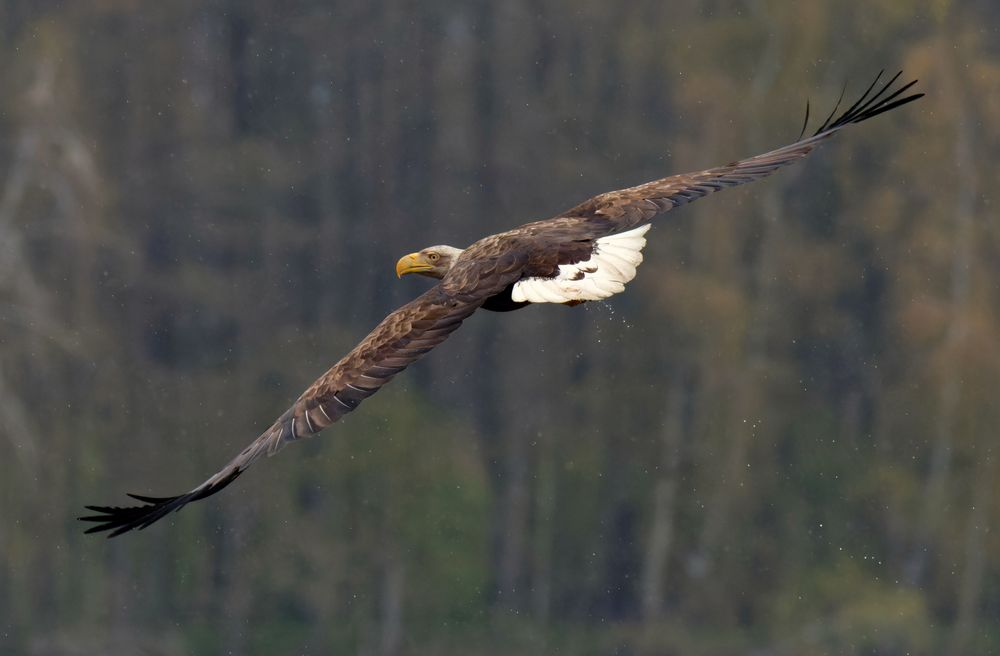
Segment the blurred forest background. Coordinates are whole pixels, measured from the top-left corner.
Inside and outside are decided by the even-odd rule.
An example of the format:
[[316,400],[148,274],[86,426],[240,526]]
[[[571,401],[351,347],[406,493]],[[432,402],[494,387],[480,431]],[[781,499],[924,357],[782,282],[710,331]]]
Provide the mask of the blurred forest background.
[[[614,2],[583,0],[264,1],[2,0],[0,18],[0,652],[31,655],[591,654],[652,655],[1000,654],[1000,436],[1000,228],[992,195],[1000,175],[1000,4],[985,0]],[[805,161],[763,182],[718,194],[657,220],[638,279],[608,303],[475,315],[453,338],[324,435],[257,466],[228,490],[144,531],[110,541],[82,534],[82,504],[127,504],[123,493],[172,494],[188,490],[224,464],[390,310],[428,287],[427,279],[393,277],[397,257],[430,244],[467,245],[481,236],[549,216],[597,193],[762,152],[797,137],[807,97],[817,117],[833,105],[845,79],[858,94],[882,66],[918,78],[926,99],[846,132]]]

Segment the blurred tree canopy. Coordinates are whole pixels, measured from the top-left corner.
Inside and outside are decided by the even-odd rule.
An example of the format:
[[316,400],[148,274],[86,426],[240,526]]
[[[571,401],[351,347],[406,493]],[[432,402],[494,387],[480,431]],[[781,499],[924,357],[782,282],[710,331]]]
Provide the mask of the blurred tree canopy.
[[[1000,424],[1000,229],[991,197],[1000,176],[1000,8],[992,2],[936,0],[782,3],[767,0],[427,2],[8,0],[0,4],[0,307],[0,652],[15,654],[692,654],[978,654],[1000,652],[1000,514],[996,426]],[[428,281],[394,278],[397,257],[432,243],[467,244],[482,236],[555,213],[596,193],[753,154],[795,139],[807,96],[817,113],[832,105],[845,79],[857,93],[883,65],[921,79],[922,101],[845,133],[806,161],[762,183],[721,194],[657,220],[638,279],[609,303],[473,317],[456,336],[325,435],[255,468],[230,489],[146,531],[109,542],[81,534],[82,504],[125,502],[120,493],[176,494],[215,472],[390,310],[425,289]]]

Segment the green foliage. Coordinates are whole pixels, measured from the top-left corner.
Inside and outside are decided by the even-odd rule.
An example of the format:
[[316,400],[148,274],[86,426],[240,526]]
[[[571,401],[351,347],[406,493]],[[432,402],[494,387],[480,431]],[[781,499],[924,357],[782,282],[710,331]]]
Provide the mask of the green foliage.
[[802,654],[935,653],[933,625],[922,594],[918,590],[871,578],[871,573],[854,558],[834,557],[825,565],[802,576],[800,585],[775,601],[774,610],[778,634],[786,637],[788,652]]

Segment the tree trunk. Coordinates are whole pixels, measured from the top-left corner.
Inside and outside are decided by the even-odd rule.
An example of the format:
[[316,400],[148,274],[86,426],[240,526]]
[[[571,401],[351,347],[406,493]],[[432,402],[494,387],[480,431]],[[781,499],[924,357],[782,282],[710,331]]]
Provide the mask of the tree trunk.
[[667,405],[661,435],[661,459],[654,487],[652,517],[648,544],[642,569],[641,590],[641,611],[643,620],[648,623],[657,620],[663,613],[664,593],[666,582],[666,569],[674,537],[674,518],[676,507],[676,494],[684,431],[683,413],[684,405],[684,378],[680,370],[676,369],[667,392]]
[[380,610],[380,628],[379,651],[380,656],[394,656],[399,653],[402,645],[403,633],[402,627],[403,619],[403,606],[405,577],[403,564],[397,550],[391,549],[386,556],[383,571]]
[[764,192],[765,231],[754,275],[758,292],[750,310],[751,315],[745,339],[744,360],[735,377],[734,397],[729,413],[730,429],[727,433],[729,440],[725,461],[720,468],[721,477],[706,507],[697,550],[691,561],[691,574],[702,577],[711,570],[719,539],[729,519],[732,502],[746,471],[748,453],[760,418],[756,413],[759,406],[760,383],[756,378],[766,360],[765,344],[771,314],[775,299],[774,270],[779,252],[782,210],[779,185],[771,184]]
[[536,474],[536,483],[534,510],[533,556],[531,602],[532,611],[536,620],[544,624],[548,620],[551,607],[552,587],[552,556],[554,533],[553,521],[555,516],[556,500],[556,467],[552,431],[547,429],[539,437],[539,455]]
[[977,611],[977,605],[981,595],[985,564],[984,538],[989,534],[994,481],[995,475],[991,457],[987,456],[980,460],[975,472],[976,483],[973,495],[973,506],[967,523],[964,551],[964,566],[959,585],[955,624],[945,653],[949,656],[961,656],[967,653],[967,647],[974,630]]
[[[939,405],[934,426],[934,441],[923,493],[919,524],[914,545],[904,571],[904,578],[910,585],[920,585],[926,573],[929,544],[947,509],[948,487],[951,475],[954,435],[957,425],[958,412],[962,397],[962,371],[954,355],[968,333],[970,284],[971,273],[974,266],[974,209],[978,187],[973,151],[974,127],[967,103],[958,88],[950,88],[949,95],[958,99],[959,116],[955,124],[958,130],[954,153],[957,175],[955,240],[952,268],[949,322],[942,347],[946,362],[938,393]],[[953,87],[955,76],[948,74],[943,78]]]

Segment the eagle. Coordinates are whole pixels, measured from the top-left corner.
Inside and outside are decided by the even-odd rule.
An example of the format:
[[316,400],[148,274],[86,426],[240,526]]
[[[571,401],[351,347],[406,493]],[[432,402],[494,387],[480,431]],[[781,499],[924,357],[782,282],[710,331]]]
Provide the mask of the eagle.
[[828,117],[811,136],[804,137],[809,118],[809,103],[798,140],[778,149],[707,170],[663,178],[629,188],[600,194],[554,217],[486,237],[463,249],[445,245],[432,246],[402,257],[396,264],[396,275],[418,274],[440,280],[433,287],[385,317],[357,346],[315,381],[275,422],[219,471],[189,492],[168,498],[128,494],[141,504],[126,507],[85,506],[95,514],[78,518],[95,524],[86,533],[110,531],[108,538],[146,527],[190,503],[211,496],[229,485],[263,455],[272,455],[288,443],[315,435],[352,411],[410,365],[444,341],[472,314],[480,309],[504,312],[542,303],[571,305],[605,299],[620,292],[635,277],[653,217],[720,190],[750,183],[800,159],[842,129],[919,99],[924,93],[905,94],[918,80],[894,88],[901,71],[877,89],[883,70],[854,104],[837,116],[844,92]]

